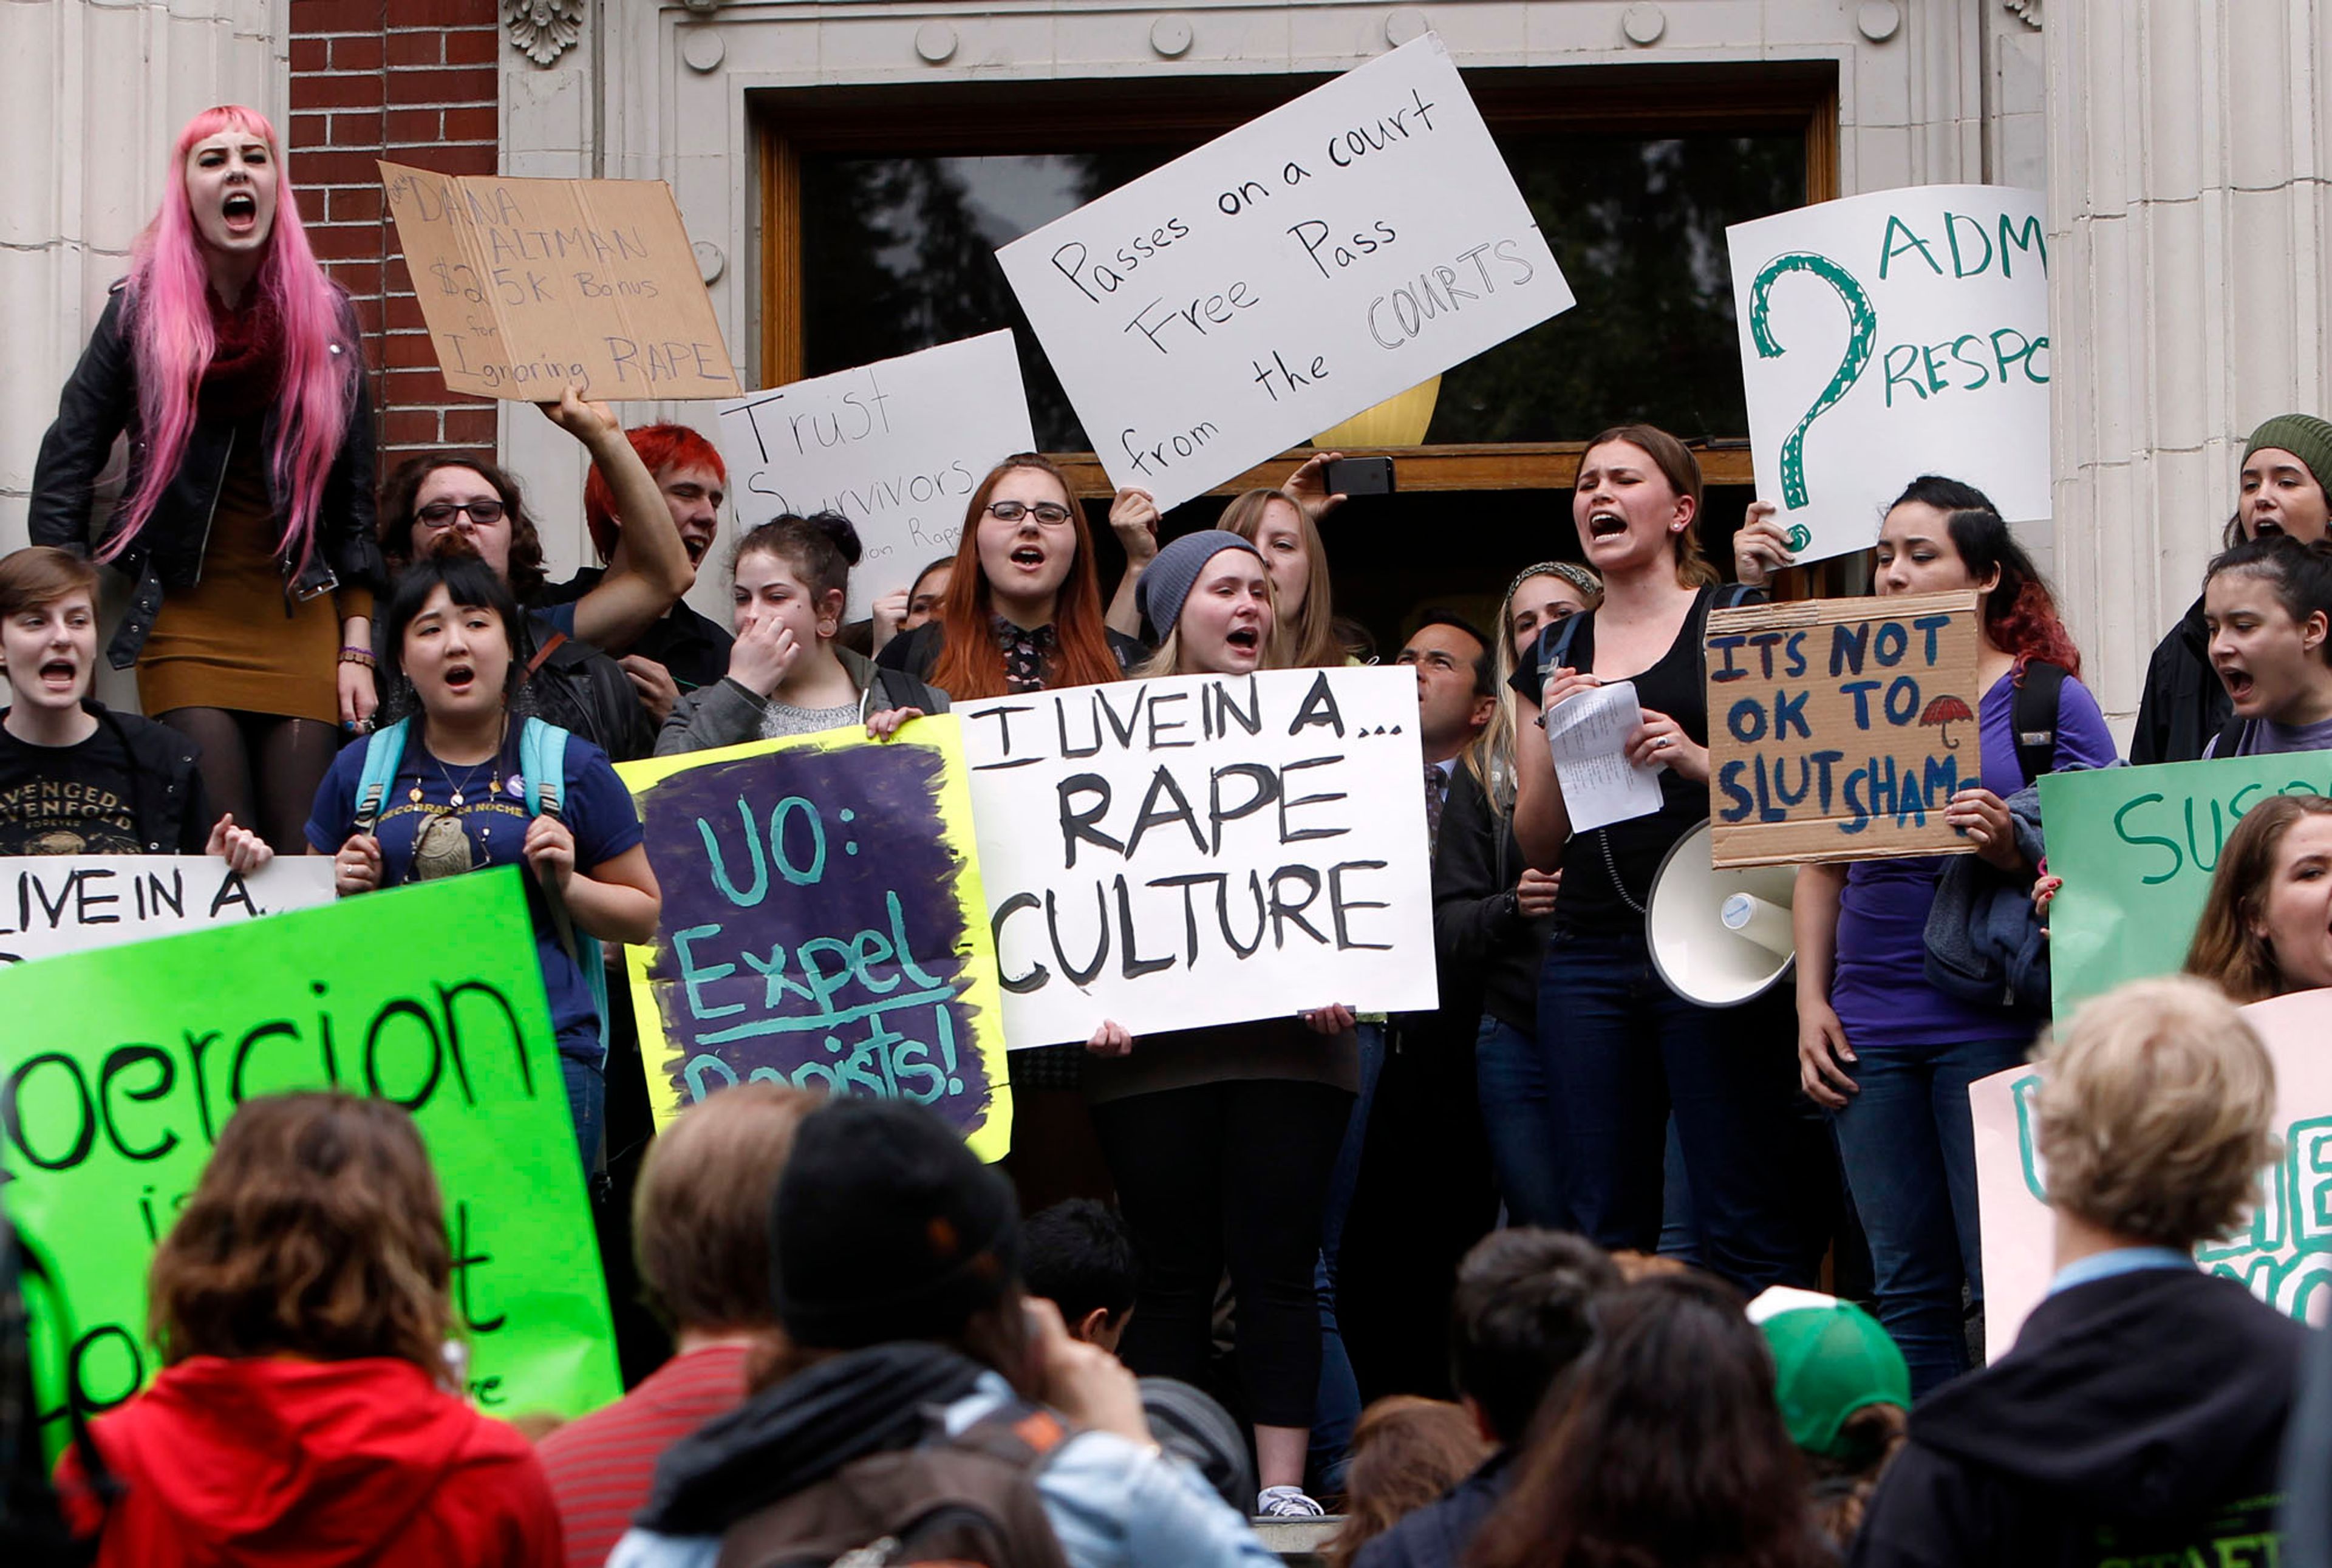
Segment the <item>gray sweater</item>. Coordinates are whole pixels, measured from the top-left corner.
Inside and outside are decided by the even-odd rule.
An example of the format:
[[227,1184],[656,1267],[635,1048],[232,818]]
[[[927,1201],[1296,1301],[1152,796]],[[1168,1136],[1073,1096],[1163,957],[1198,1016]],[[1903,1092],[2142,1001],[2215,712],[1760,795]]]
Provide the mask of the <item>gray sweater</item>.
[[[663,726],[654,750],[657,756],[671,755],[739,744],[760,739],[767,702],[732,679],[724,679],[681,697]],[[890,709],[912,706],[928,714],[946,712],[950,705],[947,694],[913,676],[879,665],[847,648],[835,651],[861,695],[861,716]]]

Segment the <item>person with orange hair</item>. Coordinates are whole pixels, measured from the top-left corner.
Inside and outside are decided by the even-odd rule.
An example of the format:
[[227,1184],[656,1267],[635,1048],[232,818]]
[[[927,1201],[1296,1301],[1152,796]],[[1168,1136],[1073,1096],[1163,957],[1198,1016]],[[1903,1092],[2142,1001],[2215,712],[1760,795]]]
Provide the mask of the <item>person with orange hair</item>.
[[[727,669],[732,636],[721,624],[692,608],[683,598],[628,645],[603,649],[619,663],[659,723],[668,715],[677,696],[719,683]],[[728,480],[726,466],[717,448],[700,433],[682,424],[660,423],[629,429],[626,436],[655,479],[693,569],[699,569],[717,535]],[[594,465],[587,480],[584,497],[587,526],[600,565],[582,567],[569,580],[545,587],[540,602],[548,605],[578,601],[611,572],[625,569],[626,548],[616,496],[606,476]]]
[[[374,535],[374,445],[358,321],[346,295],[323,274],[303,232],[274,128],[253,109],[221,105],[196,115],[177,136],[161,202],[63,392],[38,457],[28,518],[31,541],[92,554],[133,579],[129,607],[107,650],[115,669],[136,667],[140,707],[196,743],[209,800],[261,832],[280,854],[296,852],[306,809],[337,748],[336,724],[354,728],[376,707],[368,622],[387,573]],[[131,455],[119,502],[91,538],[96,481],[126,429]]]

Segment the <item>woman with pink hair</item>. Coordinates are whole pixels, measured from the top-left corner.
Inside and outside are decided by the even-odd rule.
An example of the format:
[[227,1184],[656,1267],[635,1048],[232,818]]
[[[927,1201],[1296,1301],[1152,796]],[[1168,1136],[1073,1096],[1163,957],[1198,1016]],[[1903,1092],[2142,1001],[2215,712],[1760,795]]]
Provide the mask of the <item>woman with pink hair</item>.
[[93,491],[117,436],[129,431],[129,465],[119,501],[95,535],[93,553],[135,582],[129,607],[107,651],[114,668],[136,666],[140,707],[197,742],[208,797],[284,853],[298,853],[305,816],[337,748],[334,725],[364,726],[375,707],[369,619],[386,573],[374,532],[374,451],[358,321],[347,298],[319,267],[301,226],[274,129],[254,110],[225,105],[198,113],[178,135],[159,211],[138,242],[129,275],[115,288],[41,447],[29,518],[33,541],[90,551]]

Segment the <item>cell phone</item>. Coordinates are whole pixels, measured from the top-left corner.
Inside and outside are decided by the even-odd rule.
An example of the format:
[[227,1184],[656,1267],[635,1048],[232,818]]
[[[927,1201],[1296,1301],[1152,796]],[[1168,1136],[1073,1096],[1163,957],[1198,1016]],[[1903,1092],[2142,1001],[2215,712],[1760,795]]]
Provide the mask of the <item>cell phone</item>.
[[1389,456],[1333,459],[1324,466],[1324,480],[1327,493],[1350,496],[1388,494],[1395,492],[1393,462]]

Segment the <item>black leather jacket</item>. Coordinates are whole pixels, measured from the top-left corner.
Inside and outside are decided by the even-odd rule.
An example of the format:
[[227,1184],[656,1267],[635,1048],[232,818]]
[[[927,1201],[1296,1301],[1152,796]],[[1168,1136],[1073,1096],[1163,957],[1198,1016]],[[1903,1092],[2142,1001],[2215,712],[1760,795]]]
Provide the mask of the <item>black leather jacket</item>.
[[[123,289],[118,284],[60,399],[58,415],[41,445],[28,517],[32,542],[89,551],[93,490],[117,435],[129,431],[129,463],[119,502],[93,540],[100,549],[124,528],[148,452],[139,420],[137,369]],[[231,425],[196,416],[177,473],[138,537],[112,563],[137,582],[129,610],[107,651],[115,668],[134,664],[167,589],[191,588],[200,577],[213,513],[235,435]],[[353,393],[338,452],[326,481],[317,523],[317,547],[304,567],[282,558],[287,598],[308,598],[342,586],[386,587],[387,573],[375,532],[375,463],[372,422],[355,313],[343,295],[339,301],[343,342],[333,350],[349,358]],[[263,439],[272,452],[279,423],[272,409],[265,419]]]

